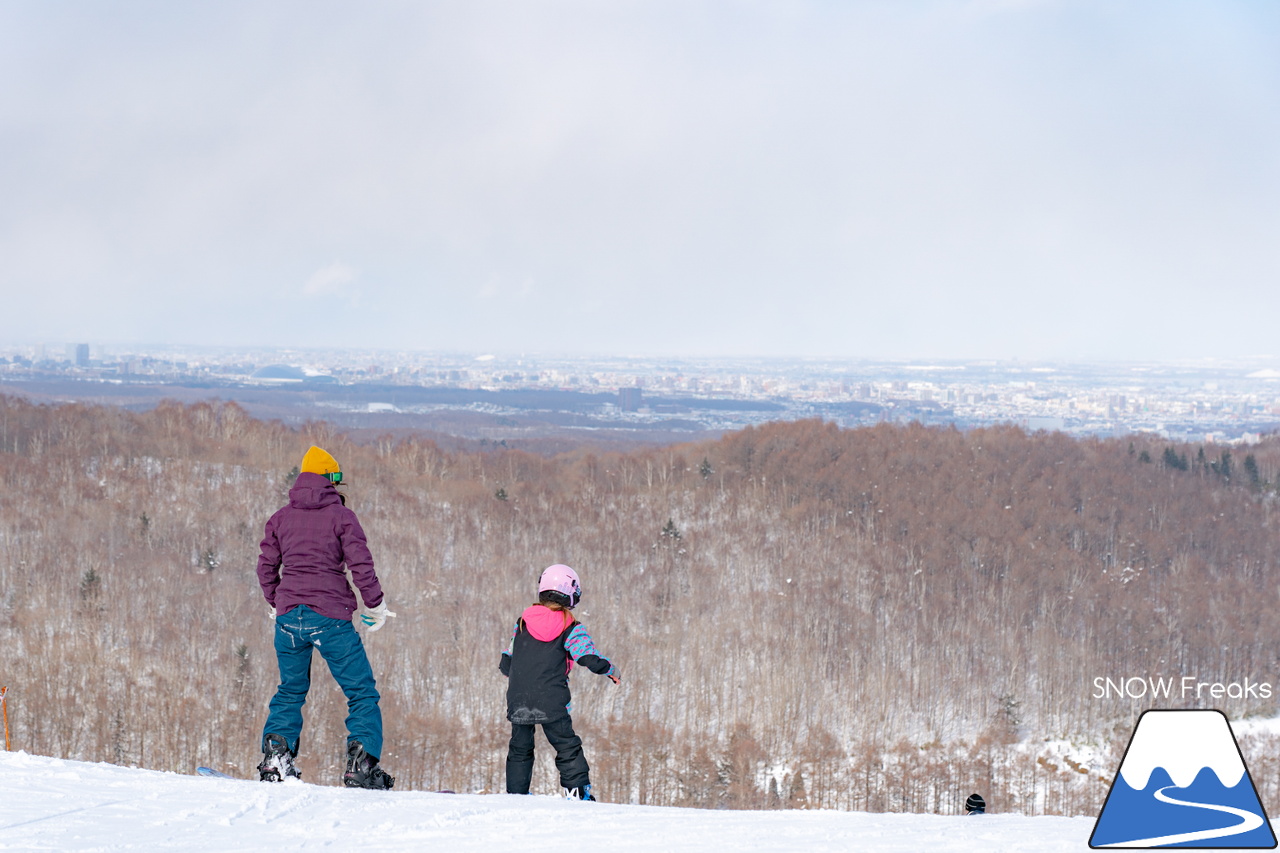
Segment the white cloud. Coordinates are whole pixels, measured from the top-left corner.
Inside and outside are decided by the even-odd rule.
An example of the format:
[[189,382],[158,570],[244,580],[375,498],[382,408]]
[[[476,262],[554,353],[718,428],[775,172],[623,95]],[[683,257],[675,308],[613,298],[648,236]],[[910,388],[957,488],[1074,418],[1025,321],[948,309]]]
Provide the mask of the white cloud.
[[340,261],[336,261],[315,271],[303,287],[303,292],[310,297],[338,296],[356,299],[360,293],[352,287],[359,279],[359,271],[347,264]]

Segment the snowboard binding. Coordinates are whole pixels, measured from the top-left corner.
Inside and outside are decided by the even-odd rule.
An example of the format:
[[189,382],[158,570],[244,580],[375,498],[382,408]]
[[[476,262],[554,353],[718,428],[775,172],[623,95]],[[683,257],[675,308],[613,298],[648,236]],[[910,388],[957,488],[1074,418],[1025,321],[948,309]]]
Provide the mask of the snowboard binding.
[[264,759],[257,767],[262,782],[280,782],[287,778],[301,779],[301,774],[294,764],[293,760],[295,756],[288,747],[287,742],[283,736],[272,734],[267,734],[264,739]]
[[346,768],[343,775],[343,784],[347,787],[380,790],[390,790],[394,784],[394,778],[383,770],[378,763],[378,759],[368,754],[359,740],[353,740],[348,743]]

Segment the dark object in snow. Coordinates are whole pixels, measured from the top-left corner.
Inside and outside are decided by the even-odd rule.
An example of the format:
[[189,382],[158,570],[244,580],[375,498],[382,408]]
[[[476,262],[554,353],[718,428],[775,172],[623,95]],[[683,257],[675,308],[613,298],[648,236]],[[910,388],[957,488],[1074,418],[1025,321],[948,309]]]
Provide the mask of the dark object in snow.
[[985,801],[981,795],[974,793],[969,796],[965,803],[966,815],[974,815],[985,814]]

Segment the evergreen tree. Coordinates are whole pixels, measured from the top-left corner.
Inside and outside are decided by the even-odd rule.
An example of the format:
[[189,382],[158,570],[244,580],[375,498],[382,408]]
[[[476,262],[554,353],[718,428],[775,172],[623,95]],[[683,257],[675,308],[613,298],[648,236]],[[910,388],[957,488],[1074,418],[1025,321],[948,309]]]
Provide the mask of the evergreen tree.
[[1187,456],[1185,454],[1179,455],[1171,445],[1165,449],[1163,456],[1163,464],[1168,468],[1183,471],[1187,471],[1189,467]]
[[1243,465],[1251,487],[1256,489],[1261,487],[1261,477],[1255,456],[1249,453],[1245,458]]
[[[1224,450],[1218,460],[1209,463],[1209,469],[1226,480],[1230,480],[1232,475],[1232,465],[1230,452]],[[1200,453],[1203,455],[1203,448]]]
[[79,586],[80,596],[82,600],[94,600],[98,598],[101,590],[101,577],[93,568],[89,568],[83,575]]

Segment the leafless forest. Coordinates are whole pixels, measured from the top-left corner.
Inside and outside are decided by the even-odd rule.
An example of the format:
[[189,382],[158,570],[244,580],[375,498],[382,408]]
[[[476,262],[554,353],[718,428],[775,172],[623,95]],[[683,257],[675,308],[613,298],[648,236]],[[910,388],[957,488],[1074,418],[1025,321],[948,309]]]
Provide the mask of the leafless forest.
[[[188,773],[199,763],[252,776],[266,704],[277,682],[270,627],[254,573],[258,540],[310,442],[341,460],[396,620],[366,640],[383,695],[387,765],[401,788],[501,791],[507,729],[498,659],[515,616],[533,599],[537,572],[555,561],[576,566],[585,586],[579,616],[622,673],[622,684],[575,671],[574,716],[604,800],[711,807],[792,807],[955,813],[972,789],[1003,813],[1096,813],[1137,715],[1145,707],[1221,707],[1232,718],[1275,714],[1280,688],[1280,536],[1276,516],[1280,439],[1232,451],[1137,437],[1091,442],[1009,428],[969,431],[890,425],[850,431],[814,421],[752,428],[710,443],[620,454],[448,453],[418,440],[356,444],[321,422],[300,431],[252,419],[233,404],[164,405],[143,414],[80,405],[42,406],[0,396],[0,683],[8,685],[14,749]],[[1272,697],[1199,702],[1094,699],[1095,677],[1166,676],[1271,683]],[[299,763],[308,781],[336,783],[344,746],[345,701],[318,659]],[[1241,743],[1267,809],[1280,813],[1280,752],[1274,739],[1257,735]],[[535,792],[556,787],[548,747],[540,740]]]

